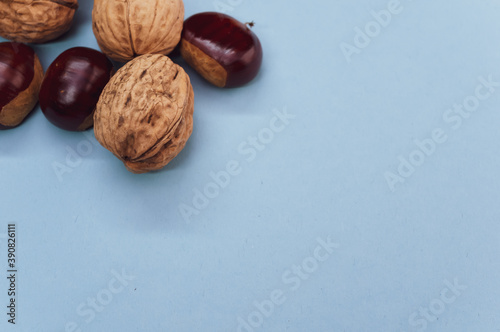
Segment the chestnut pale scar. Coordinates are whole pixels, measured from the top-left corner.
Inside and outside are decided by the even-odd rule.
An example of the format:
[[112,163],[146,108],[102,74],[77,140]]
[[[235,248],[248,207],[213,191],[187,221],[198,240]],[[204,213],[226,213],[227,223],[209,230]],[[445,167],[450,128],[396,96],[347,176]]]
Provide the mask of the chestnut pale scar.
[[227,71],[215,60],[209,56],[197,47],[192,44],[184,39],[182,39],[181,46],[181,54],[187,63],[194,68],[196,68],[200,75],[201,75],[207,80],[211,83],[218,87],[225,87],[227,80]]
[[87,116],[77,129],[77,131],[81,131],[85,130],[89,128],[93,125],[93,111],[91,114]]

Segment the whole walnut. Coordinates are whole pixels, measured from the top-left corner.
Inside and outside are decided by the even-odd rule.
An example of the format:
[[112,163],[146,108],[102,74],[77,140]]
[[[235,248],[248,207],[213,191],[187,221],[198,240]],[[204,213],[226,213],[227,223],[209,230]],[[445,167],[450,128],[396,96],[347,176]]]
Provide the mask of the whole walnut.
[[184,147],[192,132],[193,125],[194,93],[188,76],[182,68],[172,62],[167,56],[155,54],[139,56],[126,64],[118,70],[105,87],[97,104],[94,116],[94,130],[97,140],[123,162],[128,170],[134,173],[144,173],[162,168],[174,158]]
[[0,0],[0,36],[13,41],[27,43],[43,43],[54,39],[60,36],[69,30],[72,24],[73,18],[78,6],[78,0]]
[[173,50],[180,40],[184,17],[184,5],[182,0],[95,0],[92,15],[94,35],[102,52],[112,59],[121,62],[126,62],[139,55],[150,54],[168,54]]

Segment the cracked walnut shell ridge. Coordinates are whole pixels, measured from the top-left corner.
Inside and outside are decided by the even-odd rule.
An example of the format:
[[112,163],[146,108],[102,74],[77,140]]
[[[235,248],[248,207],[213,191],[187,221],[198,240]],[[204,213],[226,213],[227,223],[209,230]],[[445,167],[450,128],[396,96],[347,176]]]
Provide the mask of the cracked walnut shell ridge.
[[97,104],[94,116],[94,131],[97,140],[123,162],[128,170],[134,173],[143,173],[160,169],[172,160],[184,147],[192,132],[193,125],[194,93],[188,76],[182,68],[163,55],[154,55],[148,54],[136,58],[126,64],[113,76],[104,89]]

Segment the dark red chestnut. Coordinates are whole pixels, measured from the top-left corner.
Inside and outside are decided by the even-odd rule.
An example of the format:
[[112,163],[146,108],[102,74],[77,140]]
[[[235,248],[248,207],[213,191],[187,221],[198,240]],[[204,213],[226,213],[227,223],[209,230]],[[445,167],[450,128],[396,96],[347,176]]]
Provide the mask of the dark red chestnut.
[[207,80],[216,86],[229,88],[242,86],[254,79],[260,68],[262,61],[262,48],[259,40],[249,27],[253,24],[244,24],[227,15],[214,12],[204,12],[192,16],[185,21],[181,39],[181,53],[186,62]]
[[75,47],[65,51],[56,58],[49,67],[44,77],[40,91],[39,100],[42,111],[48,120],[53,124],[63,129],[73,131],[83,131],[93,126],[93,115],[97,102],[102,91],[114,72],[113,65],[109,59],[102,53],[96,50],[84,47]]
[[43,77],[43,69],[37,56],[32,48],[26,45],[14,42],[4,42],[0,44],[0,129],[9,129],[18,126],[33,109],[38,100],[38,94]]

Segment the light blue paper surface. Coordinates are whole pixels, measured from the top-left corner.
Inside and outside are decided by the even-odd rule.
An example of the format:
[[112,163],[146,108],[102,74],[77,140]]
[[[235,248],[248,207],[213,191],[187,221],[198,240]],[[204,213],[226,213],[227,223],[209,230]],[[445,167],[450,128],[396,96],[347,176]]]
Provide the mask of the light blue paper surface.
[[[38,108],[19,128],[0,132],[0,276],[7,276],[7,226],[16,223],[17,276],[16,326],[7,322],[9,279],[0,278],[0,331],[336,331],[500,331],[500,203],[500,4],[496,1],[443,1],[377,0],[305,2],[225,0],[185,2],[186,15],[223,9],[242,22],[253,21],[264,50],[264,63],[257,79],[242,89],[222,90],[211,86],[185,65],[195,91],[194,132],[182,153],[161,172],[133,175],[93,138],[93,133],[64,132],[48,122]],[[58,41],[34,46],[45,70],[60,52],[75,46],[98,47],[91,29],[91,1],[81,0],[73,29]],[[62,164],[71,169],[65,173],[56,171]]]

